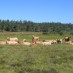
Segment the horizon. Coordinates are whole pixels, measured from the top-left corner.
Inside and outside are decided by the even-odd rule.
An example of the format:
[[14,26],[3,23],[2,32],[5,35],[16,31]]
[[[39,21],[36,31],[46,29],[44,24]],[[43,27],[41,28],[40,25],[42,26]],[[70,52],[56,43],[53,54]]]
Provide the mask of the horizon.
[[3,20],[8,20],[12,21],[10,20],[18,21],[23,20],[21,21],[27,20],[25,21],[30,21],[38,23],[47,22],[53,22],[58,23],[56,22],[63,23],[69,23],[73,24],[73,19],[72,21],[73,17],[73,14],[72,16],[73,11],[72,7],[73,9],[73,3],[72,5],[73,1],[73,0],[34,0],[36,1],[32,0],[28,1],[30,0],[1,0],[0,3],[0,10],[1,8],[0,15],[0,19]]
[[42,22],[36,22],[29,20],[14,20],[4,19],[0,19],[2,21],[10,21],[21,22],[19,21],[23,22],[26,21],[27,22],[38,23],[56,23],[67,24],[73,24],[73,23],[68,23],[56,22],[44,22],[46,21]]
[[38,23],[56,23],[67,24],[73,24],[73,23],[68,23],[56,22],[36,22],[28,20],[8,20],[10,19],[3,20],[5,19],[1,20],[0,18],[1,21],[8,21],[6,20],[10,21],[21,22],[19,21],[23,22],[26,21],[27,22]]

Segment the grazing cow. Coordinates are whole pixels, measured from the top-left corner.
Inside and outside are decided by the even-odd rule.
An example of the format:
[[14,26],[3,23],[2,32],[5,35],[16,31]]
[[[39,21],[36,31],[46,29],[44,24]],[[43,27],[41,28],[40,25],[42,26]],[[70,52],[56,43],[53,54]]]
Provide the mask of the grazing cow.
[[6,41],[0,41],[0,45],[5,45],[6,43]]
[[18,41],[18,38],[17,37],[11,38],[8,37],[7,40],[10,41]]
[[39,37],[33,35],[32,38],[32,42],[34,42],[39,41]]

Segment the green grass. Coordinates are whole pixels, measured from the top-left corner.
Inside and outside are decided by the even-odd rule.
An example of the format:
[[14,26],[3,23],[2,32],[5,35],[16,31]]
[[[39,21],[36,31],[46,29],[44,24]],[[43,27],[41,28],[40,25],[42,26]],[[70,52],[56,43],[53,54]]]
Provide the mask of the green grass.
[[[0,45],[0,73],[73,73],[73,45],[61,44],[56,44],[54,45],[42,46],[42,45],[34,47],[27,46],[23,45]],[[13,34],[8,33],[4,34],[0,34],[0,40],[6,40],[7,37],[18,37],[20,41],[21,40],[24,38],[25,38],[29,41],[31,41],[31,39],[32,35],[30,34],[23,34],[19,33]],[[48,35],[34,34],[37,35],[42,39],[40,40],[49,39],[64,38],[64,36],[56,35]]]

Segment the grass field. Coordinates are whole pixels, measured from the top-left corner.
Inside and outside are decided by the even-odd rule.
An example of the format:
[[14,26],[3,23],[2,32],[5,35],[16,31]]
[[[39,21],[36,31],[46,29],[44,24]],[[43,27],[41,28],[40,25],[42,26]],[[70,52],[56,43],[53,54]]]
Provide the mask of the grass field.
[[[34,47],[27,46],[23,45],[0,45],[0,73],[73,73],[73,45],[61,44],[53,44],[55,45],[42,46],[42,45]],[[19,41],[20,41],[25,38],[26,39],[28,40],[26,41],[31,41],[31,38],[33,33],[9,33],[5,32],[7,33],[0,33],[0,40],[6,40],[8,36],[9,37],[18,37]],[[63,40],[65,35],[59,36],[61,35],[56,35],[50,34],[52,35],[48,34],[50,35],[34,34],[39,36],[41,40],[48,39],[57,39],[62,38]],[[71,36],[71,39],[73,39],[73,36]]]

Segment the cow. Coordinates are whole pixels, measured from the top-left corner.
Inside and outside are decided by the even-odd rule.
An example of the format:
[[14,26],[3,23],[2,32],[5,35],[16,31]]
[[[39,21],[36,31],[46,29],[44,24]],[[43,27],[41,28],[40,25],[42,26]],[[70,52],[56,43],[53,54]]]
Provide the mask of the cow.
[[65,37],[65,42],[66,42],[70,41],[70,37],[65,36],[67,37]]
[[71,41],[70,40],[71,37],[67,37],[66,35],[65,39],[65,43],[68,44],[70,44]]
[[42,43],[42,41],[35,41],[34,43],[38,45],[41,45]]
[[34,42],[31,42],[30,46],[34,47],[38,45]]
[[29,45],[28,46],[32,43],[28,42],[24,42],[21,44],[25,45]]
[[62,44],[64,42],[62,41],[64,40],[60,39],[55,40],[57,41],[57,44]]
[[71,42],[69,44],[73,45],[73,41],[69,41]]
[[26,42],[26,39],[23,39],[22,42]]
[[56,44],[58,42],[55,40],[43,40],[43,42],[50,42],[52,44]]
[[6,41],[7,44],[12,45],[18,45],[20,43],[16,41]]
[[5,45],[6,43],[6,41],[0,41],[0,45]]
[[9,38],[8,36],[7,40],[10,41],[18,41],[18,38],[17,37]]
[[34,42],[39,41],[39,37],[38,36],[34,36],[33,34],[32,38],[32,42]]
[[52,43],[50,42],[42,42],[42,45],[52,45]]
[[30,45],[30,42],[27,42],[26,39],[23,39],[21,42],[21,44],[28,45]]

